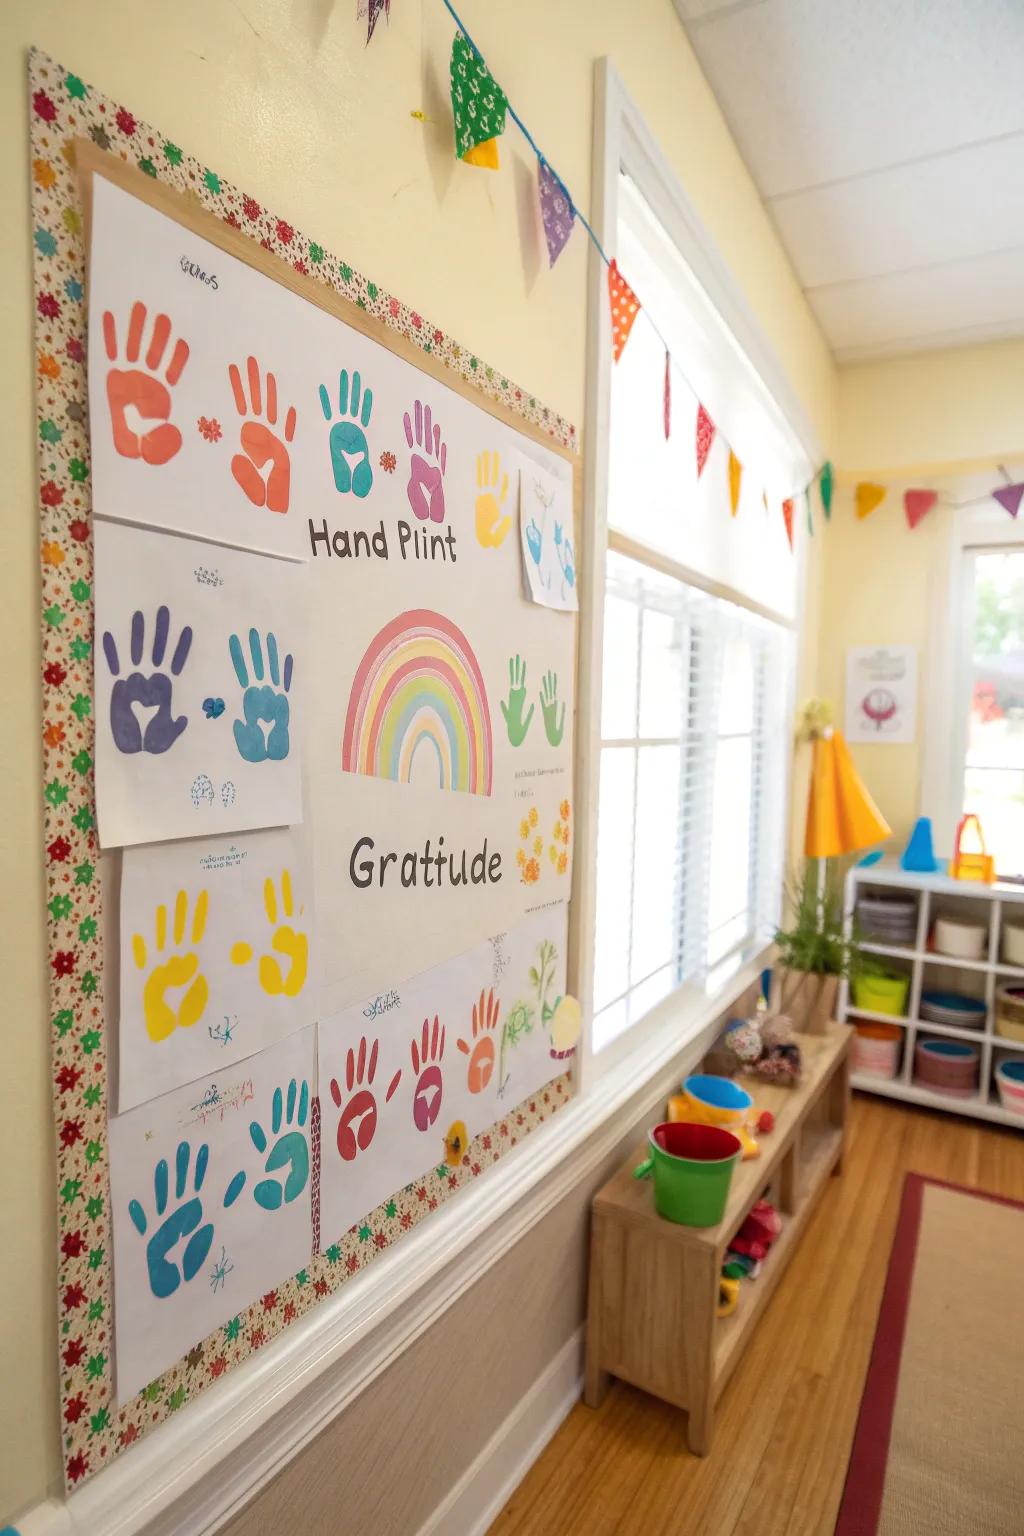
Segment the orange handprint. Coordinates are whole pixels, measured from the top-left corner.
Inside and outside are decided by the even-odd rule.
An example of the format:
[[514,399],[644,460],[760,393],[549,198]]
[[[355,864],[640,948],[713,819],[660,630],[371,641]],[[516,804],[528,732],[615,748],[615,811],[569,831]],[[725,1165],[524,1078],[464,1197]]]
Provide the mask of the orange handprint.
[[492,1075],[495,1061],[494,1033],[498,1022],[499,1003],[491,989],[486,994],[481,990],[479,1001],[472,1009],[472,1045],[460,1038],[457,1043],[460,1051],[470,1056],[467,1071],[467,1085],[471,1094],[481,1093],[487,1086]]
[[[249,397],[247,401],[239,369],[234,363],[229,366],[229,377],[237,410],[243,421],[240,434],[241,452],[232,458],[232,474],[252,503],[277,513],[286,513],[289,505],[290,477],[290,455],[287,445],[293,440],[296,423],[295,406],[289,407],[284,422],[284,441],[271,429],[277,426],[278,407],[276,378],[271,372],[266,373],[266,421],[244,419],[264,415],[259,364],[250,356],[247,361]],[[261,472],[269,461],[271,467],[265,481]]]
[[[189,356],[188,344],[180,337],[175,345],[165,374],[166,384],[155,376],[160,367],[171,334],[171,323],[167,315],[159,314],[154,321],[149,346],[145,354],[144,367],[110,368],[106,383],[115,450],[120,455],[158,465],[168,462],[182,446],[180,430],[169,421],[172,401],[170,390],[178,382]],[[130,365],[138,364],[147,311],[145,304],[137,300],[132,306],[126,343],[125,360]],[[103,316],[103,331],[106,354],[112,363],[119,359],[115,317],[107,310]]]

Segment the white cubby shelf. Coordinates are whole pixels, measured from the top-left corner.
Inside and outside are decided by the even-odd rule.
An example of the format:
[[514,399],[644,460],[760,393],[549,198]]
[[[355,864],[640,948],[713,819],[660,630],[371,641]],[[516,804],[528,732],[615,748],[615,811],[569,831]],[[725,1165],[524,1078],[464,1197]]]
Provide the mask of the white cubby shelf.
[[[1024,982],[1024,969],[1001,960],[1004,919],[1024,923],[1024,885],[960,881],[944,874],[918,874],[885,863],[852,868],[846,882],[845,921],[848,937],[853,931],[858,898],[867,895],[913,898],[917,905],[916,937],[912,948],[860,940],[862,953],[877,956],[909,974],[910,984],[906,1016],[896,1016],[856,1008],[846,979],[839,985],[838,1018],[853,1026],[859,1021],[895,1024],[904,1031],[900,1065],[896,1077],[887,1079],[853,1071],[850,1084],[857,1089],[950,1113],[969,1116],[1024,1130],[1024,1116],[1003,1109],[993,1074],[998,1053],[1024,1053],[1024,1044],[995,1033],[995,995],[1001,983]],[[915,1081],[915,1045],[919,1035],[973,1041],[980,1046],[979,1090],[975,1096],[966,1099],[943,1094]],[[956,991],[975,997],[986,1004],[984,1026],[973,1029],[932,1024],[918,1017],[922,990]],[[936,917],[944,914],[983,924],[988,934],[984,958],[967,961],[927,947]]]

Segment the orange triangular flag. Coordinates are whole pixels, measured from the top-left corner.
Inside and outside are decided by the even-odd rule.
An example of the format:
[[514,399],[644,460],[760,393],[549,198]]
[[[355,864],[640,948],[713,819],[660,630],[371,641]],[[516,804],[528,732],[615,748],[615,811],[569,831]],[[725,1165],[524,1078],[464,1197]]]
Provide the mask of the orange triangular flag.
[[792,498],[782,501],[782,512],[789,546],[792,552],[794,547],[793,536],[793,522],[794,502]]
[[731,515],[735,517],[737,513],[739,502],[743,467],[730,448],[728,472]]
[[612,329],[614,361],[618,362],[641,306],[634,293],[617,268],[617,262],[612,258],[608,272],[608,288]]
[[468,149],[462,157],[463,163],[485,168],[496,170],[500,169],[497,138],[491,138],[475,145]]
[[904,497],[905,512],[908,525],[912,531],[937,502],[938,496],[937,491],[912,489],[906,491]]
[[880,504],[884,499],[887,493],[886,487],[868,482],[857,483],[855,494],[856,516],[861,520],[870,515]]

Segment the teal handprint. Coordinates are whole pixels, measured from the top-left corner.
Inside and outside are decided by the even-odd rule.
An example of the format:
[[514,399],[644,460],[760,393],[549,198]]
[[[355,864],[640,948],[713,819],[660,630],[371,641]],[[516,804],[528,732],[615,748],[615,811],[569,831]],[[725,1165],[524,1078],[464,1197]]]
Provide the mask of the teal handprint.
[[[264,1210],[273,1210],[296,1199],[305,1188],[309,1173],[309,1143],[304,1131],[309,1109],[309,1085],[303,1080],[300,1093],[296,1080],[291,1079],[288,1086],[286,1103],[280,1087],[275,1089],[272,1104],[271,1133],[275,1140],[264,1165],[264,1171],[269,1175],[288,1169],[283,1185],[279,1178],[268,1177],[257,1183],[253,1193],[256,1201]],[[259,1122],[250,1123],[250,1138],[261,1156],[267,1151],[268,1137]]]
[[[348,371],[342,369],[339,377],[338,410],[339,418],[331,428],[329,446],[336,487],[340,494],[352,493],[358,498],[364,498],[369,494],[373,481],[373,473],[365,431],[369,427],[374,396],[369,388],[362,391],[359,371],[353,371],[350,396]],[[319,394],[325,420],[331,423],[333,412],[327,388],[321,384]]]
[[545,733],[551,746],[558,747],[563,737],[566,707],[563,702],[560,714],[557,693],[557,675],[548,670],[543,679],[540,696]]
[[526,700],[526,667],[518,654],[509,660],[509,673],[510,685],[508,702],[501,701],[501,708],[505,720],[510,743],[515,747],[520,746],[527,734],[534,712],[534,706],[531,702],[528,714],[523,719],[523,710]]
[[[193,1194],[185,1199],[191,1157],[190,1142],[182,1141],[177,1148],[175,1160],[175,1191],[176,1207],[162,1222],[147,1244],[146,1257],[151,1292],[159,1299],[165,1299],[176,1291],[182,1280],[191,1281],[202,1267],[212,1245],[214,1230],[212,1222],[203,1223],[203,1208],[200,1195],[207,1171],[209,1152],[207,1144],[203,1143],[197,1152],[192,1182]],[[154,1190],[157,1218],[163,1218],[169,1202],[169,1171],[166,1159],[159,1159],[154,1174]],[[140,1236],[146,1236],[149,1222],[146,1212],[138,1200],[130,1200],[127,1213]],[[244,1183],[244,1175],[236,1175],[229,1185],[223,1201],[225,1207],[232,1206]],[[181,1240],[188,1238],[179,1264],[169,1256]]]
[[291,653],[285,656],[283,671],[283,683],[276,638],[272,632],[266,636],[267,666],[270,682],[264,683],[265,671],[263,653],[259,632],[253,627],[249,632],[249,647],[255,682],[250,685],[249,674],[238,635],[231,635],[229,649],[237,680],[243,689],[242,708],[244,719],[234,721],[234,737],[240,755],[246,762],[281,761],[289,755],[289,694],[294,662]]

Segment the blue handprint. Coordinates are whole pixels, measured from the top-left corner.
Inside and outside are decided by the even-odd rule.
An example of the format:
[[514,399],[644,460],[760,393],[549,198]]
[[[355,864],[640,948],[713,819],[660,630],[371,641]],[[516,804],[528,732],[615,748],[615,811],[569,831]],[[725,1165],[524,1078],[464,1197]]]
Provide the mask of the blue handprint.
[[561,596],[564,602],[567,595],[566,588],[572,589],[575,585],[575,559],[573,545],[571,540],[564,538],[561,526],[556,521],[554,533],[554,539],[557,556],[562,573],[563,579]]
[[530,553],[535,563],[539,567],[541,562],[543,539],[543,530],[537,527],[536,520],[532,518],[526,530],[526,537]]
[[[361,392],[360,372],[353,372],[350,397],[348,371],[343,369],[339,375],[338,414],[344,419],[336,421],[330,432],[329,444],[336,487],[339,493],[352,492],[357,498],[366,498],[372,486],[373,473],[365,431],[369,426],[374,396],[369,388]],[[327,422],[332,421],[332,406],[326,385],[321,385],[319,392],[324,417]],[[351,459],[358,460],[353,468]]]
[[[207,1169],[209,1150],[204,1142],[197,1152],[193,1177],[193,1194],[185,1200],[191,1154],[190,1142],[182,1141],[177,1148],[175,1160],[175,1198],[178,1205],[161,1223],[147,1244],[146,1255],[150,1285],[154,1297],[165,1299],[176,1291],[183,1277],[186,1283],[192,1280],[203,1265],[212,1244],[214,1231],[212,1223],[203,1223],[203,1210],[200,1195]],[[160,1159],[154,1173],[154,1189],[157,1218],[163,1218],[169,1201],[169,1172],[166,1160]],[[145,1236],[149,1226],[147,1214],[139,1201],[132,1199],[128,1206],[129,1217],[140,1235]],[[233,1204],[244,1184],[244,1175],[235,1175],[224,1196],[225,1208]],[[179,1266],[168,1256],[178,1243],[188,1238]]]
[[[306,1186],[309,1172],[309,1146],[304,1130],[309,1108],[309,1085],[303,1080],[300,1093],[296,1080],[291,1079],[288,1086],[286,1106],[280,1087],[275,1089],[272,1104],[271,1134],[276,1139],[263,1167],[268,1175],[287,1167],[289,1171],[283,1185],[278,1178],[265,1178],[256,1185],[253,1192],[255,1200],[263,1209],[273,1210],[296,1199]],[[267,1151],[268,1137],[258,1121],[250,1123],[250,1136],[257,1151],[262,1155]]]
[[[130,654],[134,670],[125,678],[120,677],[120,661],[116,643],[110,631],[103,632],[102,643],[108,667],[114,679],[110,705],[110,727],[115,745],[121,752],[161,754],[171,748],[188,724],[187,716],[173,717],[171,713],[173,679],[179,676],[188,658],[193,636],[189,625],[182,629],[170,663],[170,676],[160,669],[147,675],[138,670],[142,662],[145,636],[145,619],[141,610],[135,610],[131,621]],[[170,629],[170,616],[167,606],[160,606],[157,611],[151,656],[154,670],[162,668]],[[144,733],[135,712],[136,707],[157,710],[146,723]]]
[[[253,627],[249,632],[249,646],[255,682],[251,684],[238,635],[231,635],[229,649],[236,676],[243,691],[242,708],[245,720],[235,720],[233,728],[237,748],[243,760],[254,763],[266,760],[281,761],[289,755],[289,697],[294,658],[289,654],[285,657],[283,671],[283,692],[279,691],[282,680],[277,643],[273,633],[267,633],[266,646],[270,684],[263,681],[265,674],[263,653],[259,632]],[[264,731],[265,724],[270,727],[269,732]]]

